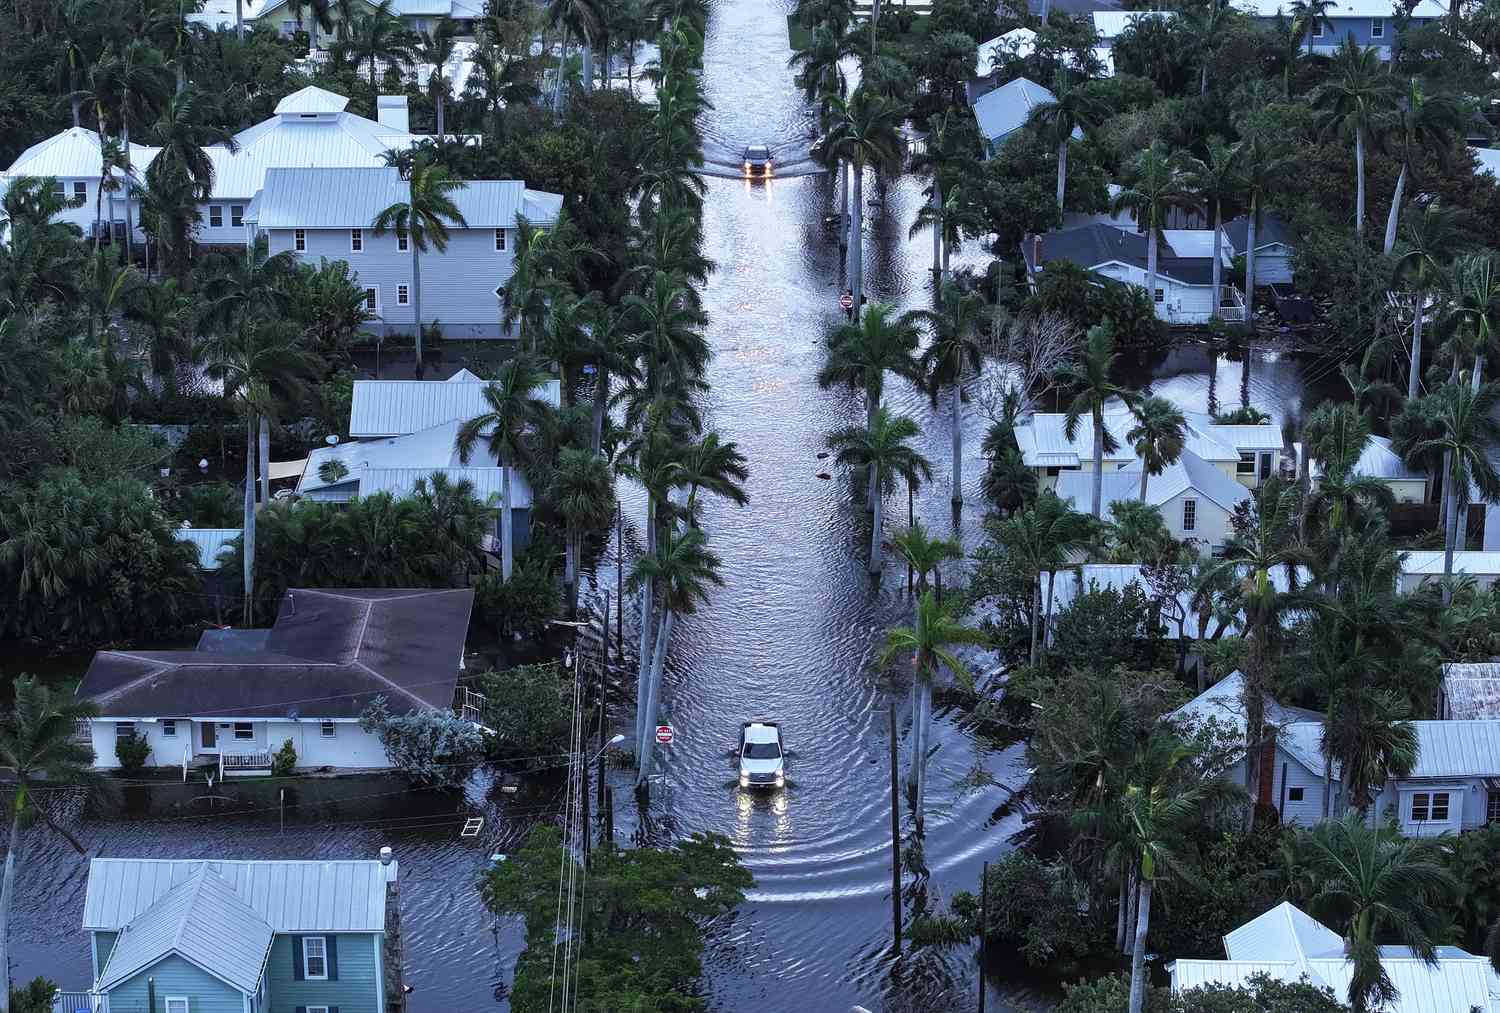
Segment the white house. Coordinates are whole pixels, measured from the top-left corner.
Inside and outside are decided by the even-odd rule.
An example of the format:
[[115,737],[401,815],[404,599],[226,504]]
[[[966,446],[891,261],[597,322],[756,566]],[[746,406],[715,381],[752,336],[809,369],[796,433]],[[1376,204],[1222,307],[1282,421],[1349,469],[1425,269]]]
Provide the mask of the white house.
[[[366,327],[381,334],[414,332],[419,267],[404,229],[377,233],[372,224],[384,210],[409,198],[408,186],[395,167],[277,168],[267,169],[263,187],[247,217],[257,232],[267,237],[271,254],[287,252],[314,263],[324,259],[346,261],[366,294],[367,308],[376,320]],[[561,210],[562,196],[527,189],[522,181],[468,181],[449,194],[462,219],[448,224],[447,249],[440,251],[433,245],[420,255],[422,324],[439,324],[446,338],[491,338],[505,336],[500,290],[513,272],[518,223],[523,219],[541,227],[554,224]]]
[[[1025,78],[1016,78],[973,99],[972,108],[981,134],[985,139],[991,154],[996,151],[1008,136],[1024,126],[1036,108],[1056,101],[1056,95],[1048,89]],[[1075,128],[1073,138],[1080,141],[1083,137],[1082,130]]]
[[[1148,478],[1145,502],[1158,508],[1168,530],[1174,539],[1199,543],[1205,554],[1221,555],[1231,532],[1230,520],[1237,505],[1251,497],[1248,488],[1190,451],[1184,450],[1179,459],[1160,474]],[[1142,469],[1139,462],[1133,460],[1129,466],[1101,474],[1101,517],[1107,518],[1115,502],[1139,500]],[[1056,483],[1057,495],[1081,512],[1091,510],[1094,473],[1072,470],[1059,474]]]
[[473,600],[473,589],[295,589],[287,592],[271,630],[206,631],[196,650],[151,651],[109,650],[97,652],[76,693],[98,705],[100,716],[87,722],[97,769],[119,768],[116,739],[136,732],[151,746],[147,765],[170,767],[216,763],[225,773],[264,773],[270,769],[272,755],[289,739],[297,753],[298,768],[383,769],[391,765],[379,738],[359,728],[359,716],[376,697],[383,697],[393,716],[424,710],[448,711],[453,705]]
[[[78,206],[59,213],[53,220],[75,225],[90,239],[98,231],[105,231],[105,241],[123,240],[126,220],[126,191],[123,171],[117,169],[112,171],[101,203],[100,190],[103,173],[100,139],[95,131],[79,127],[72,127],[26,148],[0,177],[0,191],[7,190],[20,177],[51,178],[55,195],[80,202]],[[131,143],[131,168],[139,178],[155,158],[159,149]],[[130,200],[130,216],[136,240],[144,241],[144,234],[140,228],[140,200],[133,196]]]
[[[1365,48],[1374,49],[1382,60],[1391,60],[1399,34],[1396,21],[1403,12],[1408,16],[1407,29],[1415,28],[1444,17],[1448,9],[1438,0],[1419,0],[1409,7],[1391,0],[1336,0],[1328,8],[1325,15],[1302,43],[1304,50],[1323,56],[1332,55],[1348,38]],[[1271,24],[1278,18],[1290,23],[1294,16],[1291,0],[1235,0],[1236,7],[1262,23]]]
[[[313,18],[306,6],[299,12],[293,0],[205,0],[200,11],[186,15],[189,21],[212,30],[234,30],[236,23],[236,5],[238,1],[246,27],[267,26],[288,37],[299,31],[306,31]],[[472,34],[473,22],[484,15],[482,0],[392,0],[392,8],[409,30],[426,33],[433,31],[440,20],[453,20],[459,34]],[[329,16],[334,33],[318,28],[316,44],[325,48],[334,40],[340,18],[337,6],[331,5]],[[374,8],[368,0],[361,0],[355,5],[356,17]]]
[[[1031,286],[1048,262],[1069,261],[1102,277],[1144,288],[1149,284],[1147,237],[1141,233],[1097,221],[1085,225],[1029,236],[1022,243],[1022,253]],[[1212,283],[1213,255],[1213,230],[1189,229],[1164,229],[1165,242],[1159,242],[1154,304],[1158,318],[1174,323],[1206,323],[1215,313]],[[1221,278],[1219,316],[1228,320],[1244,319],[1244,299],[1233,283],[1229,243],[1220,241]]]
[[[1442,580],[1444,569],[1444,552],[1440,550],[1408,550],[1399,579],[1399,590],[1403,593],[1413,593],[1425,583],[1438,584]],[[1492,588],[1500,576],[1500,551],[1459,550],[1454,552],[1452,571],[1456,578],[1471,577],[1480,590]]]
[[[1418,504],[1426,502],[1431,477],[1425,472],[1410,467],[1392,448],[1392,440],[1386,437],[1371,435],[1353,469],[1353,475],[1379,479],[1390,491],[1397,503]],[[1314,481],[1320,478],[1324,469],[1319,461],[1309,460],[1309,472]]]
[[[1329,988],[1340,1001],[1347,1001],[1354,966],[1348,961],[1343,937],[1285,901],[1223,937],[1226,960],[1179,959],[1166,965],[1174,994],[1205,985],[1246,986],[1255,974],[1290,983],[1305,980],[1312,985]],[[1500,1009],[1500,980],[1485,958],[1452,946],[1437,946],[1436,963],[1429,964],[1405,946],[1380,946],[1381,964],[1399,996],[1381,1009],[1385,1013],[1494,1013]]]
[[[1292,262],[1295,246],[1290,229],[1275,212],[1263,212],[1256,229],[1255,281],[1257,285],[1292,284],[1294,279]],[[1249,218],[1243,215],[1224,223],[1223,230],[1234,257],[1246,256],[1248,249]]]

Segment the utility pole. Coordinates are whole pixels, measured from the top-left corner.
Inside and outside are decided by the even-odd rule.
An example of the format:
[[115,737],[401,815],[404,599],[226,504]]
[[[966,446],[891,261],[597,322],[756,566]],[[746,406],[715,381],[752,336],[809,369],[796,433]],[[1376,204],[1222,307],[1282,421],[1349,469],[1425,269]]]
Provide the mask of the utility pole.
[[984,961],[986,953],[987,931],[987,896],[988,862],[984,862],[983,867],[980,888],[980,939],[977,957],[979,986],[978,1005],[978,1013],[985,1013],[986,1005],[986,987]]
[[[623,585],[624,581],[623,570],[623,514],[621,505],[617,500],[617,540],[616,639],[617,662],[622,668],[624,664],[623,647],[624,643],[623,632]],[[608,609],[606,605],[605,625],[608,626]]]
[[599,667],[599,685],[597,703],[600,718],[598,736],[599,762],[598,807],[602,816],[604,805],[605,783],[605,725],[607,716],[606,697],[606,675],[610,646],[610,632],[609,628],[610,610],[610,594],[607,589],[604,593],[604,605],[602,621],[603,631],[603,645]]
[[897,738],[896,703],[893,695],[889,707],[889,741],[891,816],[893,942],[893,952],[899,959],[902,944],[901,875],[899,797],[897,762],[898,753]]

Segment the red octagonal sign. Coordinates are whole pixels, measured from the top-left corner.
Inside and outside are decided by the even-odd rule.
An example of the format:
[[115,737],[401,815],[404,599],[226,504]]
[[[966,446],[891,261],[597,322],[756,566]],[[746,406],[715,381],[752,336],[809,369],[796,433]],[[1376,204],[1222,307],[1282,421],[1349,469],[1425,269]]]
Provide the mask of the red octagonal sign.
[[664,745],[669,745],[673,740],[674,732],[672,726],[663,724],[656,727],[655,735],[656,743]]

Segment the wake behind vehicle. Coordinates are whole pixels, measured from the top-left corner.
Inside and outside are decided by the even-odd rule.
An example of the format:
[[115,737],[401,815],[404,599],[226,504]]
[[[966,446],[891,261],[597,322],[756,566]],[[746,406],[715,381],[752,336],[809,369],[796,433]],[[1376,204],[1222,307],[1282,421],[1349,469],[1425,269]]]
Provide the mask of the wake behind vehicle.
[[741,788],[780,788],[785,786],[785,758],[779,725],[775,722],[749,721],[742,725],[738,752],[739,760],[739,784]]
[[743,167],[746,177],[756,176],[768,178],[773,174],[774,162],[768,147],[764,145],[752,145],[746,148],[743,158]]

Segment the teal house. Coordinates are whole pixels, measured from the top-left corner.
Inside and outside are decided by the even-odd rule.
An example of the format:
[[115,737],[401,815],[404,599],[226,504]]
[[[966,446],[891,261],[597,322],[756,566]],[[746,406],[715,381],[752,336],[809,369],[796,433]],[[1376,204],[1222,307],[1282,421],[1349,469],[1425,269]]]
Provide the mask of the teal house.
[[239,861],[94,858],[90,863],[83,926],[89,934],[95,978],[89,1005],[95,1013],[385,1013],[403,1009],[399,957],[390,941],[399,938],[397,864],[385,848],[379,861]]

